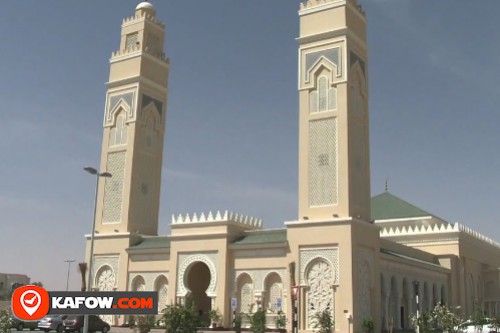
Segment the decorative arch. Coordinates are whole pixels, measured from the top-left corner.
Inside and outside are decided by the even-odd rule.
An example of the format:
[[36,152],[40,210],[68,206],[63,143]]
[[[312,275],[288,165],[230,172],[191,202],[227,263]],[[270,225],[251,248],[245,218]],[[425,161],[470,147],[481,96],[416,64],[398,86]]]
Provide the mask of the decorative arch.
[[157,145],[159,141],[160,136],[161,118],[157,111],[154,103],[150,103],[143,111],[143,124],[142,122],[143,137],[144,143],[143,141],[143,146],[149,149],[154,149]]
[[335,275],[334,269],[330,262],[324,258],[320,257],[316,257],[310,261],[306,267],[305,274],[307,287],[306,300],[306,307],[307,329],[315,328],[317,321],[314,314],[328,310],[334,317],[334,297]]
[[210,272],[210,283],[207,289],[206,293],[208,297],[216,297],[216,288],[217,274],[213,260],[207,255],[203,254],[195,254],[197,255],[192,255],[184,259],[179,268],[178,275],[179,279],[177,296],[183,297],[187,296],[189,289],[187,286],[187,277],[190,269],[195,263],[200,262],[205,264],[208,268]]
[[254,303],[253,290],[254,285],[252,279],[248,273],[243,272],[238,275],[236,281],[237,285],[237,289],[238,309],[240,313],[249,313],[251,309],[252,304]]
[[367,92],[366,85],[366,79],[358,62],[351,68],[350,93],[350,97],[349,101],[350,103],[349,110],[355,114],[359,114],[361,116],[365,113],[366,109]]
[[282,277],[276,272],[269,272],[266,276],[263,282],[264,286],[263,291],[264,289],[264,303],[268,309],[274,312],[284,309],[282,304],[281,308],[277,308],[277,302],[279,298],[283,302],[283,286]]
[[146,285],[144,277],[142,275],[138,275],[133,278],[131,286],[132,287],[132,291],[145,291],[146,289]]
[[309,96],[309,112],[312,113],[324,112],[329,111],[333,111],[337,109],[337,91],[336,87],[332,85],[333,80],[329,74],[329,70],[323,67],[318,69],[317,76],[315,73],[314,78],[313,87],[310,91]]
[[160,315],[167,306],[168,304],[168,279],[163,274],[159,274],[156,278],[154,282],[154,290],[158,292],[158,311]]
[[339,66],[335,63],[331,61],[324,56],[320,56],[315,62],[306,69],[305,76],[305,83],[314,84],[314,80],[311,80],[321,72],[328,71],[328,76],[330,81],[333,82],[341,76],[341,66]]

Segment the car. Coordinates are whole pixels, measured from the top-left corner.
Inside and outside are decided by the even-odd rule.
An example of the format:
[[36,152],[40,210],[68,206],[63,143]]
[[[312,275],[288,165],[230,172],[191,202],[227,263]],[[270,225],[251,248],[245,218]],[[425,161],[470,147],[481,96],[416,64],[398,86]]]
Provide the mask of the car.
[[47,315],[38,322],[38,328],[46,332],[50,332],[48,331],[54,330],[59,333],[63,333],[63,321],[69,316],[65,315]]
[[[84,318],[83,314],[76,316],[68,316],[63,322],[63,328],[65,332],[74,332],[83,333]],[[99,331],[103,333],[107,333],[110,329],[110,325],[97,316],[93,315],[89,315],[89,325],[88,332],[95,332]]]
[[460,332],[465,333],[494,333],[498,332],[495,329],[487,319],[485,324],[478,324],[472,320],[468,320],[460,325],[459,324]]
[[31,330],[35,330],[38,326],[38,322],[36,321],[23,321],[15,317],[12,317],[12,323],[11,327],[16,329],[19,331],[21,331],[25,329],[23,328],[28,328]]

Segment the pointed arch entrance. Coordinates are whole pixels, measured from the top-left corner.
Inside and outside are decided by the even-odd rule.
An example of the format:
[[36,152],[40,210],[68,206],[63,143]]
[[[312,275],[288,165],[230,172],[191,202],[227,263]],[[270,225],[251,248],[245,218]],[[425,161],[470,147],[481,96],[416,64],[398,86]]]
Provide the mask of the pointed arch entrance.
[[211,304],[212,300],[207,293],[212,279],[210,269],[204,262],[198,261],[191,264],[185,272],[184,280],[186,288],[188,292],[186,296],[186,304],[193,304],[202,321],[208,323],[209,321],[209,313],[211,309]]

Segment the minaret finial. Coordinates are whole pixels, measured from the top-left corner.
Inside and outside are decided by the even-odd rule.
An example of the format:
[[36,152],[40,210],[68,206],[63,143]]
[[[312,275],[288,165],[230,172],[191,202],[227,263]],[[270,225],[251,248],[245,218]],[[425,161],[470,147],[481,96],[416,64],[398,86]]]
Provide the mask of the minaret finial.
[[385,192],[388,192],[388,184],[389,178],[386,178],[385,183]]

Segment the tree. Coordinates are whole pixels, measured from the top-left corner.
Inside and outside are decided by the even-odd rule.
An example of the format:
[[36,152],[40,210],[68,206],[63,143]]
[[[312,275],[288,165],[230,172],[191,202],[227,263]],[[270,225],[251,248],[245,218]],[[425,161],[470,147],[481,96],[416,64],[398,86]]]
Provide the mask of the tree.
[[459,325],[463,322],[463,318],[458,314],[459,307],[455,308],[456,309],[451,309],[445,305],[438,303],[434,308],[431,313],[433,323],[435,328],[441,331],[446,331],[449,333],[461,332]]
[[81,291],[86,291],[86,277],[87,267],[87,263],[83,262],[82,262],[78,264],[78,270],[81,274]]
[[35,286],[43,287],[43,283],[39,281],[35,281],[37,282],[30,283]]

